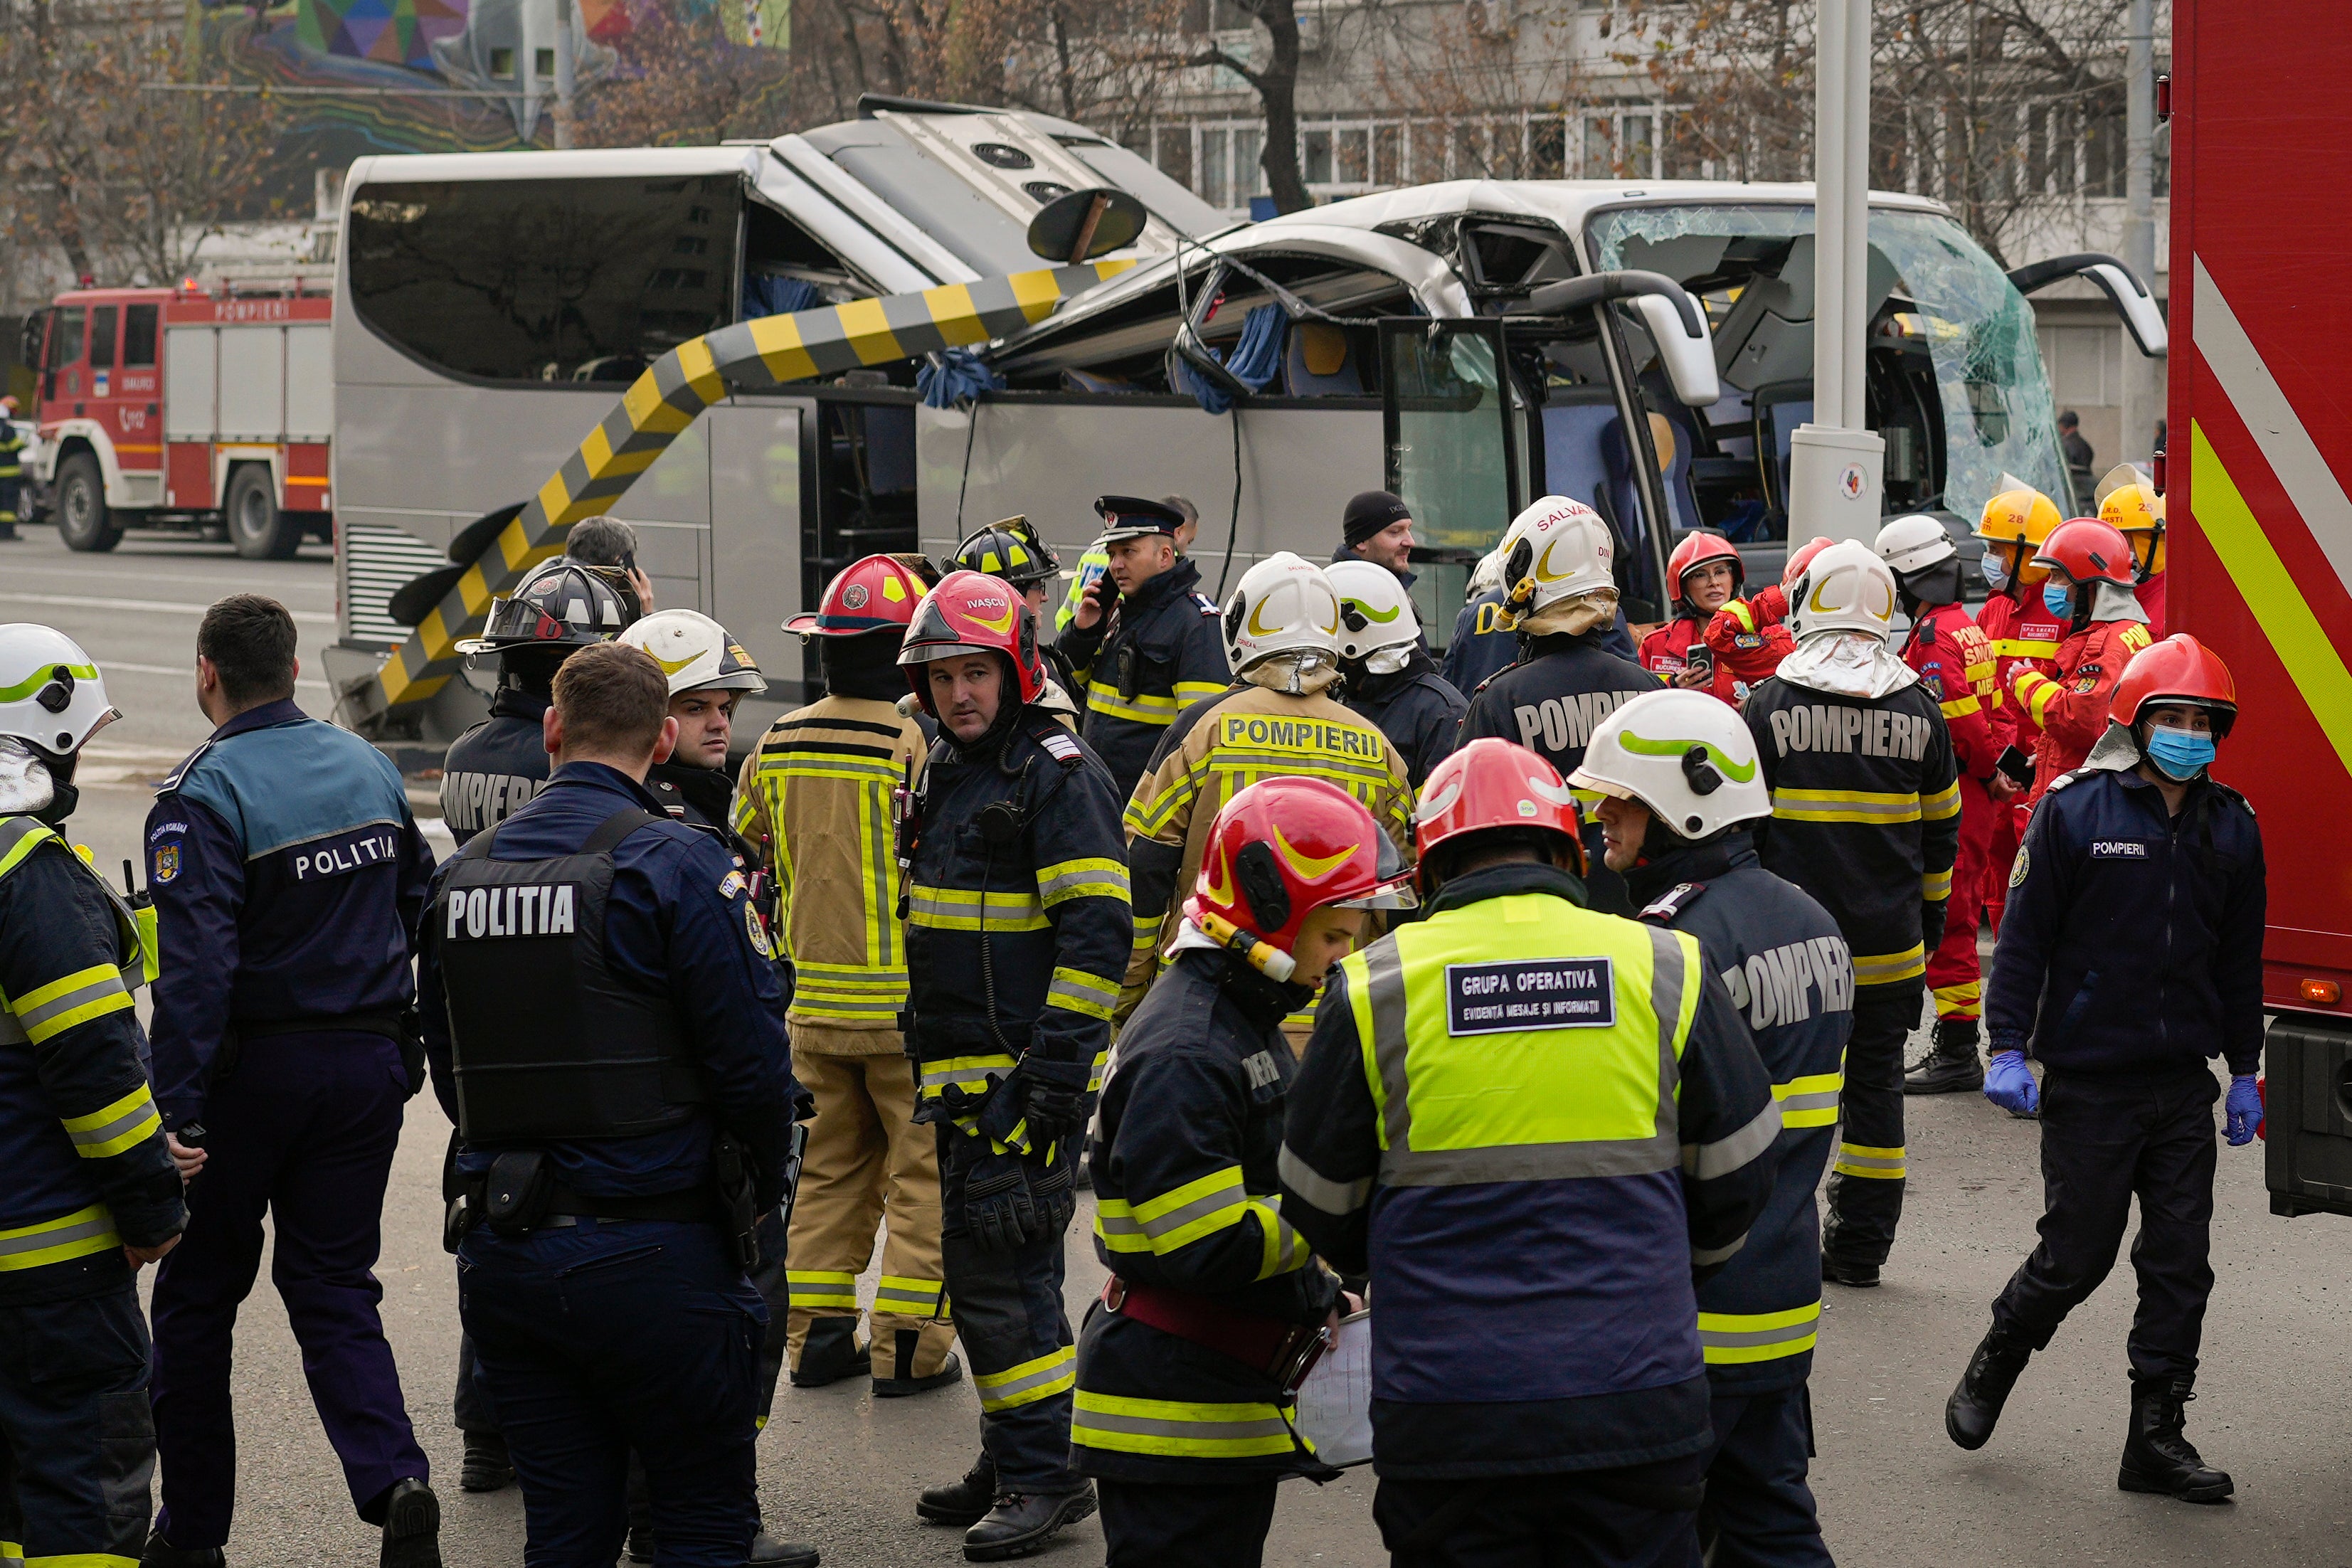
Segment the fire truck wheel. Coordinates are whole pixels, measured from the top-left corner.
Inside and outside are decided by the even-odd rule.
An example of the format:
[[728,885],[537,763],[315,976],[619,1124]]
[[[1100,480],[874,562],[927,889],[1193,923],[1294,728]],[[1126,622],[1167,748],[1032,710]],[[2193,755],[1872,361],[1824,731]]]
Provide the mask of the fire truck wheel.
[[69,550],[81,552],[102,552],[113,550],[122,538],[122,527],[106,504],[102,474],[96,455],[81,451],[66,458],[58,470],[54,511],[60,536]]
[[249,559],[288,560],[296,554],[304,532],[299,521],[282,513],[278,506],[270,469],[260,464],[244,464],[232,472],[223,510],[231,542],[239,556]]

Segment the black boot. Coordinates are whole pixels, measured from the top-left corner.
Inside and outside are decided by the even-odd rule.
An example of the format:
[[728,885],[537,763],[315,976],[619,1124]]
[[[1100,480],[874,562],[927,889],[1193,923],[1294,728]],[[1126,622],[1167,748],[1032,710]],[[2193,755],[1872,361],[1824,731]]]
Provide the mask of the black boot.
[[1929,1053],[1906,1073],[1902,1089],[1906,1096],[1982,1090],[1985,1068],[1979,1052],[1979,1026],[1976,1019],[1937,1019]]
[[508,1446],[501,1433],[470,1431],[465,1434],[465,1450],[460,1477],[461,1489],[467,1493],[496,1492],[515,1482],[516,1477]]
[[142,1568],[225,1568],[225,1553],[221,1547],[177,1548],[168,1542],[160,1530],[154,1530],[144,1545],[140,1562]]
[[817,1387],[871,1373],[871,1347],[856,1342],[857,1321],[855,1316],[827,1316],[812,1321],[798,1365],[791,1373],[791,1384],[796,1387]]
[[967,1562],[992,1562],[1033,1554],[1066,1526],[1095,1513],[1097,1500],[1090,1482],[1075,1490],[1057,1493],[1003,1493],[989,1512],[965,1533],[963,1552]]
[[746,1568],[817,1568],[820,1559],[818,1550],[807,1544],[781,1542],[770,1534],[762,1521],[751,1544],[746,1562]]
[[871,1390],[876,1398],[905,1397],[958,1383],[963,1375],[959,1359],[952,1352],[947,1354],[938,1371],[919,1378],[913,1373],[914,1360],[919,1347],[920,1336],[919,1331],[900,1330],[894,1334],[893,1376],[875,1376]]
[[437,1540],[440,1513],[436,1496],[423,1479],[412,1478],[396,1482],[386,1497],[379,1568],[444,1568]]
[[918,1516],[929,1521],[961,1527],[976,1524],[990,1512],[996,1496],[996,1473],[993,1462],[984,1451],[961,1480],[946,1486],[929,1489],[920,1494],[917,1507]]
[[1880,1266],[1875,1263],[1850,1258],[1840,1258],[1824,1250],[1822,1258],[1822,1278],[1826,1281],[1834,1282],[1854,1289],[1876,1288],[1880,1283]]
[[1980,1448],[1989,1441],[2009,1396],[2033,1350],[2023,1336],[1996,1321],[1973,1353],[1946,1407],[1947,1433],[1955,1444],[1969,1451]]
[[2184,1435],[2185,1405],[2194,1397],[2192,1378],[2186,1376],[2133,1381],[2131,1422],[2117,1479],[2120,1490],[2166,1495],[2195,1503],[2218,1503],[2230,1499],[2234,1487],[2230,1475],[2208,1466]]

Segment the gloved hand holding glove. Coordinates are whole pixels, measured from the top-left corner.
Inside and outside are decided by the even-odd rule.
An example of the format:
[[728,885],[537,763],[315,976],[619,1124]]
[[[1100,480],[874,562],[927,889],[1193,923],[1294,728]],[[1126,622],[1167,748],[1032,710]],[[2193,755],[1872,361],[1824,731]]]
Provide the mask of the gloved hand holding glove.
[[2032,1116],[2039,1114],[2039,1088],[2021,1050],[2008,1049],[1992,1054],[1982,1086],[1986,1099],[2018,1116]]
[[964,1220],[975,1244],[984,1251],[1010,1252],[1046,1234],[1046,1226],[1034,1202],[1021,1156],[1010,1153],[986,1156],[976,1162],[965,1184]]
[[2234,1148],[2252,1142],[2265,1113],[2255,1074],[2233,1075],[2227,1094],[2225,1111],[2225,1131],[2228,1143]]
[[981,1132],[999,1142],[1013,1142],[1012,1131],[1026,1122],[1023,1142],[1033,1151],[1081,1130],[1091,1113],[1092,1060],[1073,1060],[1062,1054],[1055,1041],[1041,1039],[1033,1043],[994,1095],[980,1124]]

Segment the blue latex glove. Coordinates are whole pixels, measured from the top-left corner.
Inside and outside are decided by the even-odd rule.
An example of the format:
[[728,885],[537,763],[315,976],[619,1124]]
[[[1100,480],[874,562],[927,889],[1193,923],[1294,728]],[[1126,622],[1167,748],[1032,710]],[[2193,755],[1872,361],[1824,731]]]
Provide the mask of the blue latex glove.
[[2227,1141],[2231,1146],[2242,1146],[2253,1141],[2258,1126],[2263,1119],[2263,1109],[2255,1076],[2249,1074],[2232,1076],[2226,1101],[2225,1129]]
[[2021,1051],[2012,1049],[1997,1052],[1990,1058],[1982,1089],[1988,1100],[2015,1114],[2028,1116],[2038,1114],[2039,1089]]

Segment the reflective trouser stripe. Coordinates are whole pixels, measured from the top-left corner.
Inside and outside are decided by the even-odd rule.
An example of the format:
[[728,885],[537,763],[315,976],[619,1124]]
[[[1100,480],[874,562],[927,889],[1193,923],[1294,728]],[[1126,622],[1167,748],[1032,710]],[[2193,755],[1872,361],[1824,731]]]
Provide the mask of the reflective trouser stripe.
[[1981,981],[1972,980],[1964,984],[1936,987],[1933,992],[1937,1016],[1941,1018],[1976,1019],[1981,1017]]
[[1838,1173],[1859,1178],[1901,1180],[1906,1177],[1906,1152],[1905,1146],[1874,1147],[1841,1142],[1833,1169]]
[[102,1109],[83,1116],[63,1119],[62,1124],[81,1157],[91,1159],[112,1157],[138,1145],[162,1126],[148,1084],[142,1082],[135,1089]]
[[1769,1313],[1746,1314],[1698,1312],[1698,1326],[1704,1359],[1707,1364],[1737,1364],[1784,1358],[1815,1348],[1822,1305],[1818,1300],[1802,1307]]
[[938,1315],[943,1294],[943,1284],[940,1281],[884,1275],[880,1278],[872,1310],[878,1314],[909,1317],[930,1317]]
[[1287,1454],[1310,1446],[1295,1435],[1279,1408],[1264,1403],[1197,1404],[1104,1394],[1082,1390],[1076,1394],[1071,1434],[1073,1445],[1132,1453],[1201,1458],[1226,1458]]
[[999,1412],[1022,1406],[1069,1391],[1075,1384],[1075,1347],[1065,1346],[995,1374],[975,1373],[973,1381],[984,1412]]
[[1899,952],[1882,954],[1853,954],[1853,963],[1855,984],[1860,986],[1894,984],[1925,975],[1926,955],[1924,944],[1916,942],[1911,948]]
[[107,1251],[121,1245],[106,1205],[100,1203],[53,1219],[26,1226],[0,1230],[0,1272],[26,1270]]
[[794,1309],[845,1309],[855,1311],[858,1306],[854,1275],[838,1271],[806,1271],[787,1269],[790,1306]]

